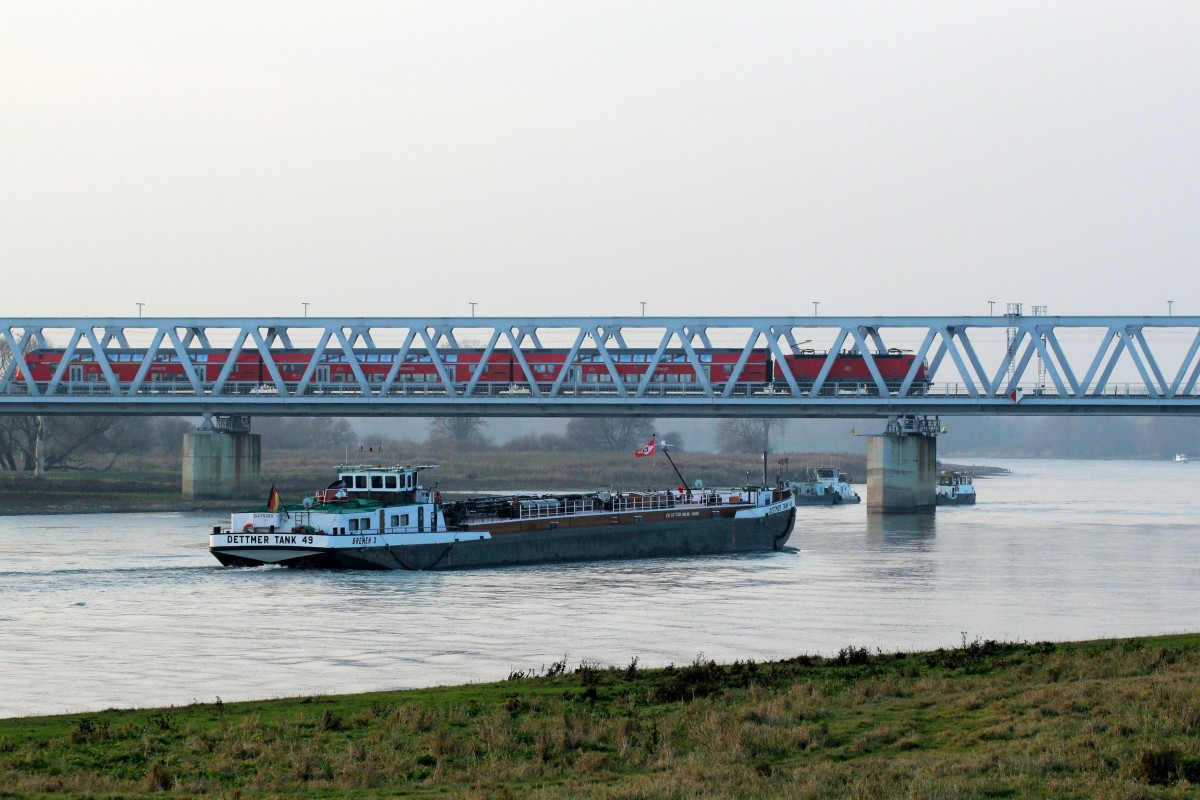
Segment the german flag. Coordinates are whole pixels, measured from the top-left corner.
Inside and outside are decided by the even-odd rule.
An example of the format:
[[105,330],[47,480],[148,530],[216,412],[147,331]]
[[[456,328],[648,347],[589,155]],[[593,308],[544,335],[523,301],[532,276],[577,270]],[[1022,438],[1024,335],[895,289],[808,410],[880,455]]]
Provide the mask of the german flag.
[[268,496],[267,504],[267,511],[270,512],[284,511],[279,492],[273,483]]

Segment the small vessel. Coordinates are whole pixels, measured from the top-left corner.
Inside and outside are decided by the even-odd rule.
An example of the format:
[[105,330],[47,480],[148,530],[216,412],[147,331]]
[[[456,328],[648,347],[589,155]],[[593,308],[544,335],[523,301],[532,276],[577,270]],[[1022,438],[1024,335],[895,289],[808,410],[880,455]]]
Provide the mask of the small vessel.
[[1182,453],[1176,453],[1173,460],[1177,463],[1188,463],[1189,461],[1188,457]]
[[804,481],[789,481],[788,485],[793,491],[797,505],[832,505],[861,503],[861,498],[853,489],[846,474],[835,467],[808,467]]
[[449,501],[436,489],[422,487],[417,475],[436,465],[412,466],[338,466],[338,481],[297,505],[283,507],[273,486],[267,507],[232,513],[229,530],[214,528],[209,538],[209,551],[225,566],[258,566],[275,564],[292,567],[428,570],[558,562],[780,550],[787,542],[795,522],[795,502],[791,490],[776,487],[708,488],[613,492],[549,495],[501,495]]
[[971,476],[949,471],[943,471],[938,473],[936,489],[936,505],[973,505],[976,501],[976,496]]

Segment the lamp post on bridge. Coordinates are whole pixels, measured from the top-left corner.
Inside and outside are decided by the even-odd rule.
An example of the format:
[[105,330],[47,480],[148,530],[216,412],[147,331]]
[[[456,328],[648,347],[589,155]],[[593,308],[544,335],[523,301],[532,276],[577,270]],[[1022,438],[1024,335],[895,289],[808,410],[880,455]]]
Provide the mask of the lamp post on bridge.
[[474,301],[469,301],[469,304],[471,308],[471,316],[475,318],[475,308],[478,302]]
[[1172,300],[1168,300],[1168,316],[1173,316],[1173,302]]
[[994,309],[995,301],[988,300],[989,308],[989,316],[994,316]]
[[819,301],[813,301],[814,311],[814,317],[818,315],[818,313]]
[[308,308],[310,304],[309,302],[303,302],[302,300],[301,304],[304,309],[303,315],[306,319],[308,315]]
[[134,303],[138,308],[138,315],[140,319],[143,315],[142,311],[145,303],[139,302]]

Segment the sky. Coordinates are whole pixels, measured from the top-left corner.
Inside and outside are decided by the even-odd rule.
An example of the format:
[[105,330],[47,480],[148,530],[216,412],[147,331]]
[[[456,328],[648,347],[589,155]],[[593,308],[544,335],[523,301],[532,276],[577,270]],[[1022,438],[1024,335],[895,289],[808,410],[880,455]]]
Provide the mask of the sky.
[[827,315],[985,315],[991,301],[1046,305],[1051,314],[1161,314],[1200,315],[1200,4],[1193,2],[565,2],[71,2],[0,0],[0,316],[133,316],[142,302],[146,316],[301,316],[396,316],[494,316],[637,316],[712,316]]

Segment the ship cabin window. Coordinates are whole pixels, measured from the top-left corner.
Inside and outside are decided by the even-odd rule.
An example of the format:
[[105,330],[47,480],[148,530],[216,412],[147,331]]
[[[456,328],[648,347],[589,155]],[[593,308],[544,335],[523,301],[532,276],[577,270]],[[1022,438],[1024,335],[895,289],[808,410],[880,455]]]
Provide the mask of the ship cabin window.
[[371,530],[371,518],[362,518],[360,521],[359,530]]
[[410,524],[410,514],[401,514],[400,517],[400,526],[405,527]]
[[400,526],[400,519],[399,515],[391,515],[389,519],[389,525],[394,528]]
[[359,527],[358,519],[349,519],[349,529],[352,531],[358,531]]
[[371,485],[371,489],[383,489],[383,475],[371,475],[370,478]]
[[384,477],[385,489],[397,489],[397,475],[388,475]]
[[364,475],[354,475],[355,485],[355,489],[367,489],[367,477]]

